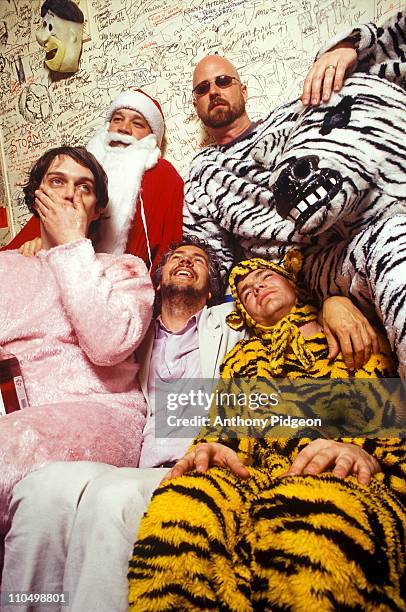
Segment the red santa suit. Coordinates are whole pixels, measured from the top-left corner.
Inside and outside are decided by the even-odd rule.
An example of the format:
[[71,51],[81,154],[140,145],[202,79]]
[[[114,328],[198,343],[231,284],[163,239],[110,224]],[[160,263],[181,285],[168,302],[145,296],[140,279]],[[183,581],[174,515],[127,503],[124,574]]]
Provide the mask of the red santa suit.
[[[183,180],[172,165],[161,157],[160,144],[163,136],[164,126],[162,111],[158,103],[141,91],[128,90],[121,93],[112,103],[107,114],[107,120],[118,108],[130,108],[143,114],[152,130],[151,134],[125,148],[111,147],[107,139],[109,123],[99,129],[86,146],[92,152],[108,174],[110,202],[100,226],[100,232],[95,245],[95,251],[118,254],[129,253],[140,257],[151,271],[155,268],[162,254],[167,251],[169,243],[180,240],[182,233]],[[16,237],[4,249],[17,249],[25,242],[40,235],[39,220],[33,216]]]
[[[172,165],[167,160],[160,158],[152,169],[146,171],[142,179],[141,190],[150,245],[153,271],[160,258],[168,249],[170,243],[179,241],[182,236],[183,182],[180,176]],[[140,231],[143,226],[140,207],[137,207],[132,225],[129,230],[126,252],[139,256],[144,262],[148,263],[148,252],[145,231]]]

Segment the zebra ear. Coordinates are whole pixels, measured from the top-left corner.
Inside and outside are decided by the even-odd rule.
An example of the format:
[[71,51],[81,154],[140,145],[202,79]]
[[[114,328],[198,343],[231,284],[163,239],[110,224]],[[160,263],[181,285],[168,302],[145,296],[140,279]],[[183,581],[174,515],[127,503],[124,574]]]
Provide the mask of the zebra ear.
[[344,128],[348,125],[351,115],[351,108],[355,101],[354,97],[346,96],[336,105],[328,110],[324,119],[320,132],[322,136],[329,134],[333,129]]

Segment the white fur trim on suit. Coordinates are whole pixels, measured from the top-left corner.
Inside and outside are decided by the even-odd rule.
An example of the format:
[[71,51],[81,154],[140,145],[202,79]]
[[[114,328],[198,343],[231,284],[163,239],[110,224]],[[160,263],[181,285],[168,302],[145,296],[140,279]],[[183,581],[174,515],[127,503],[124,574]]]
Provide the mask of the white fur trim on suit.
[[109,146],[106,142],[106,136],[108,129],[108,123],[98,130],[87,146],[88,150],[93,153],[106,172],[108,179],[109,203],[105,211],[106,218],[101,220],[100,234],[95,245],[96,252],[124,254],[129,232],[136,210],[137,202],[143,175],[145,171],[155,166],[161,154],[155,135],[151,134],[133,144],[123,148]]

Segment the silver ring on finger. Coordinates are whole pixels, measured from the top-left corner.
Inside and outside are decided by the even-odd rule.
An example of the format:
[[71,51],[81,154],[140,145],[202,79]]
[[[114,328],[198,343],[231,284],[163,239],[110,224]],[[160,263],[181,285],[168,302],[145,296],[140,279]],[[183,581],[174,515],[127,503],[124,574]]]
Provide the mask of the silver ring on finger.
[[328,65],[326,69],[327,70],[331,69],[335,71],[336,70],[336,66],[332,65]]

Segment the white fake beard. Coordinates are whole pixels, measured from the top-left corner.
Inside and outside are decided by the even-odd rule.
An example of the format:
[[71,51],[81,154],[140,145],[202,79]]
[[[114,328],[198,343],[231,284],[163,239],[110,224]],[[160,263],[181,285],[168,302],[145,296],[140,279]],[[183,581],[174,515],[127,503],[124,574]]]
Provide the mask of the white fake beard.
[[[102,215],[106,217],[101,220],[95,246],[96,252],[124,254],[132,221],[136,211],[137,201],[143,175],[145,171],[155,166],[161,154],[155,135],[151,134],[139,140],[131,136],[108,132],[108,123],[99,129],[89,142],[86,148],[92,153],[103,167],[108,177],[109,204]],[[111,147],[110,142],[119,140],[132,143],[125,147]]]

